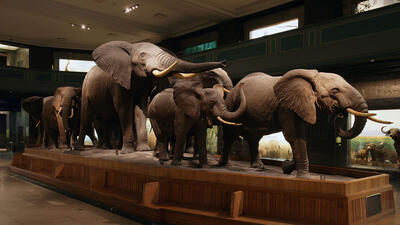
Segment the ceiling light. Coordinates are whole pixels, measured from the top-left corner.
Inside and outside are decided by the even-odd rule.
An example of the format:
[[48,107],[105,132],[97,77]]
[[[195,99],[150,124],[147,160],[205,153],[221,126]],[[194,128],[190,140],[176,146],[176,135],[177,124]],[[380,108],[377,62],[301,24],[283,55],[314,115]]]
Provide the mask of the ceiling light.
[[0,49],[9,50],[13,51],[18,49],[19,47],[12,46],[1,44],[0,45]]
[[124,9],[124,13],[126,14],[131,12],[139,7],[139,4],[135,4],[131,6]]
[[74,27],[80,28],[82,30],[89,30],[92,28],[90,27],[85,24],[80,24],[70,23],[71,26]]

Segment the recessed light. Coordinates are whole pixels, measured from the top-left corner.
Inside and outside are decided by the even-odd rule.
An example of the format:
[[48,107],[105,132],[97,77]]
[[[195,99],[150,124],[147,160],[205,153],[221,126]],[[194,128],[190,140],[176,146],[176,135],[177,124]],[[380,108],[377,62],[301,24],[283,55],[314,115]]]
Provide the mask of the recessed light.
[[131,6],[124,9],[124,13],[127,14],[131,12],[139,7],[139,4],[135,4]]
[[82,30],[89,30],[92,28],[90,27],[85,24],[79,24],[71,23],[69,24],[73,27],[77,27],[81,29]]

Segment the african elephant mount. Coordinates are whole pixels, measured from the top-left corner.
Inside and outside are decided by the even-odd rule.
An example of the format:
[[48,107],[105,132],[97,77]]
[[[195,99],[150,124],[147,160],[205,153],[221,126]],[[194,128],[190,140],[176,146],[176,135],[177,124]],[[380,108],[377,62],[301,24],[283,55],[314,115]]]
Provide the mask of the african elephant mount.
[[240,106],[238,85],[241,85],[247,102],[247,108],[237,122],[243,123],[243,127],[235,128],[224,126],[223,130],[224,138],[223,156],[219,160],[219,166],[225,166],[229,159],[230,150],[236,137],[240,134],[248,141],[252,167],[263,167],[258,152],[258,143],[262,136],[282,131],[285,138],[290,144],[293,152],[293,160],[285,161],[282,168],[285,173],[290,173],[297,168],[297,177],[309,177],[309,164],[307,152],[307,133],[308,125],[317,124],[317,110],[338,117],[343,117],[349,113],[355,114],[356,118],[352,127],[348,130],[344,130],[337,126],[337,132],[340,137],[350,139],[359,135],[365,126],[367,119],[383,123],[391,123],[386,121],[379,120],[373,117],[376,114],[368,113],[368,107],[365,100],[360,93],[340,76],[336,74],[320,72],[316,70],[295,69],[288,72],[280,77],[274,77],[261,73],[252,73],[243,78],[226,97],[226,104],[230,112]]
[[128,153],[135,151],[134,140],[134,123],[137,139],[136,150],[151,150],[147,143],[147,135],[145,127],[145,114],[149,97],[154,86],[156,80],[173,75],[179,78],[185,78],[197,75],[197,73],[225,66],[225,61],[219,62],[192,63],[179,59],[156,45],[146,42],[136,43],[132,44],[124,41],[112,41],[99,46],[93,51],[92,55],[97,65],[90,70],[85,77],[82,88],[81,125],[77,148],[77,150],[83,150],[84,138],[88,132],[92,123],[99,124],[96,129],[102,130],[107,129],[104,125],[106,121],[112,120],[117,115],[119,119],[122,132],[123,140],[121,153]]

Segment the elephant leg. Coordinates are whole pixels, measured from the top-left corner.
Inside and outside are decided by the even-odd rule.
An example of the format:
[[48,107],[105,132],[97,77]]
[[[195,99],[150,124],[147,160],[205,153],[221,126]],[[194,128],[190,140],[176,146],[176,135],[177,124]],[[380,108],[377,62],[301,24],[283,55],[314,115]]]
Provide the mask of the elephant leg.
[[195,150],[197,147],[197,150],[199,154],[199,158],[200,168],[208,167],[207,153],[206,144],[206,134],[207,128],[206,124],[200,124],[195,133],[194,141],[195,143]]
[[174,123],[175,131],[175,135],[176,141],[175,145],[174,150],[173,160],[171,164],[173,165],[177,165],[178,166],[182,164],[181,161],[183,156],[183,152],[186,138],[186,136],[189,130],[193,123],[191,120],[185,118],[185,115],[181,114],[179,114],[175,119]]
[[[176,140],[175,136],[174,136],[170,138],[169,141],[169,154],[171,158],[174,154],[175,150],[175,146]],[[167,146],[168,148],[168,145]]]
[[134,148],[133,143],[134,139],[133,128],[133,101],[131,97],[131,93],[130,92],[121,90],[120,95],[122,96],[115,95],[114,100],[114,106],[117,111],[120,122],[120,124],[122,131],[123,141],[122,148],[120,153],[123,154],[134,152]]
[[230,152],[236,135],[236,131],[235,128],[229,127],[225,125],[222,125],[223,135],[223,149],[222,154],[219,160],[218,166],[224,167],[225,166],[226,166],[229,160]]
[[248,143],[249,147],[250,155],[251,158],[250,165],[253,169],[254,168],[264,169],[264,165],[261,160],[259,156],[259,150],[258,152],[259,142],[262,137],[262,135],[251,133],[246,133],[245,132],[244,137]]
[[185,152],[189,153],[193,153],[193,157],[194,159],[197,153],[196,151],[195,153],[194,142],[194,138],[193,140],[192,135],[188,134],[190,135],[187,135],[186,143]]
[[42,148],[47,148],[49,147],[49,143],[48,132],[47,133],[45,128],[43,131],[43,137]]
[[93,118],[94,114],[88,105],[87,99],[83,98],[82,97],[81,114],[81,121],[80,125],[79,136],[75,150],[83,151],[84,149],[84,141],[86,136],[89,132],[92,127]]
[[143,111],[139,106],[135,105],[135,118],[136,138],[136,151],[147,151],[151,150],[151,149],[148,143],[148,136],[146,126],[146,117]]
[[71,149],[71,131],[67,131],[65,132],[66,138],[66,144],[68,149]]
[[280,112],[280,118],[279,118],[282,128],[285,139],[290,143],[292,149],[294,161],[289,163],[283,164],[283,171],[286,173],[290,173],[293,171],[294,163],[297,170],[297,177],[302,177],[306,178],[309,177],[309,163],[307,151],[306,140],[306,128],[305,122],[294,113],[286,110]]

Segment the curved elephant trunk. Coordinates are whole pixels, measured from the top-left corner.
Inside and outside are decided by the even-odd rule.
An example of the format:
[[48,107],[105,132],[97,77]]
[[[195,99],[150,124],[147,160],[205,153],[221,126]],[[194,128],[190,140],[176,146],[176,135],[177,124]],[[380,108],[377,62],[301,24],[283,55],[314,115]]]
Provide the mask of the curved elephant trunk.
[[222,115],[222,118],[229,121],[233,120],[237,120],[244,112],[246,110],[246,106],[247,104],[245,96],[243,91],[240,87],[240,104],[238,108],[235,112],[231,112],[226,110]]
[[[366,125],[367,117],[363,116],[355,116],[355,120],[352,127],[348,130],[342,130],[340,127],[338,135],[343,138],[347,139],[351,139],[357,136],[361,133],[365,126]],[[368,107],[366,103],[364,98],[354,89],[355,92],[354,95],[358,95],[357,101],[349,108],[351,108],[356,111],[363,113],[368,113]]]
[[382,126],[381,128],[381,132],[385,134],[386,135],[390,135],[390,130],[386,131],[382,130],[387,126]]
[[69,116],[70,118],[71,108],[72,98],[64,98],[63,101],[62,107],[63,111],[62,114],[62,119],[64,127],[68,132],[70,129],[68,122]]
[[157,71],[155,75],[153,71],[154,76],[160,77],[165,75],[171,72],[178,73],[197,73],[201,72],[218,68],[225,67],[226,65],[226,61],[216,62],[194,63],[188,62],[184,60],[176,58],[176,57],[166,52],[163,52],[158,55],[160,63],[160,65],[164,66],[166,68],[162,71]]

